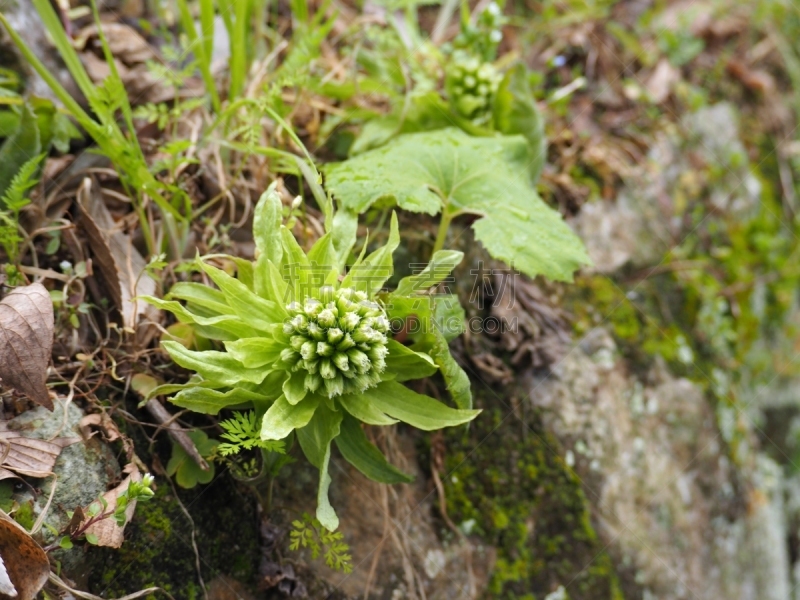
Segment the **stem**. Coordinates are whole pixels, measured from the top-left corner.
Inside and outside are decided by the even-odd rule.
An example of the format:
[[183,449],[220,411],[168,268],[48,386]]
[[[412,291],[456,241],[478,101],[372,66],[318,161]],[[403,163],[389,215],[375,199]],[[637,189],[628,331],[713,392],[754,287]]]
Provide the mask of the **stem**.
[[442,217],[440,222],[438,231],[433,250],[433,254],[443,249],[451,221],[457,215],[448,213],[445,208],[442,213]]

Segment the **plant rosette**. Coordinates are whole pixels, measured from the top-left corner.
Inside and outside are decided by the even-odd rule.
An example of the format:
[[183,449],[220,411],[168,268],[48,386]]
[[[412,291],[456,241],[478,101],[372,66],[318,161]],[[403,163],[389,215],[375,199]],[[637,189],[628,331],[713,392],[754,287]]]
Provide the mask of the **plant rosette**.
[[[430,297],[417,293],[441,282],[461,259],[461,253],[450,251],[437,252],[430,267],[420,274],[403,279],[394,293],[379,293],[393,271],[392,255],[400,241],[396,214],[392,218],[388,243],[365,257],[367,243],[349,270],[345,263],[355,242],[352,216],[326,220],[327,231],[306,254],[282,221],[282,205],[274,184],[262,196],[255,209],[254,232],[257,250],[256,261],[225,257],[237,265],[237,278],[207,262],[211,257],[197,260],[197,266],[219,289],[198,283],[176,283],[165,299],[146,297],[147,302],[174,314],[180,322],[191,324],[200,336],[217,341],[225,350],[191,350],[176,341],[161,342],[175,363],[196,373],[186,384],[165,385],[152,390],[150,397],[170,393],[173,404],[202,413],[217,414],[221,409],[254,409],[260,424],[261,441],[284,440],[294,433],[307,459],[320,470],[317,518],[329,531],[338,528],[338,519],[328,499],[330,448],[334,442],[344,458],[371,479],[386,483],[409,482],[411,478],[391,465],[366,436],[360,424],[389,425],[401,421],[427,431],[469,422],[480,412],[470,408],[469,390],[460,389],[456,397],[457,409],[407,388],[401,382],[430,376],[441,367],[446,382],[453,380],[455,361],[442,348],[444,333],[434,330]],[[389,319],[412,315],[426,319],[430,327],[412,348],[393,340]]]

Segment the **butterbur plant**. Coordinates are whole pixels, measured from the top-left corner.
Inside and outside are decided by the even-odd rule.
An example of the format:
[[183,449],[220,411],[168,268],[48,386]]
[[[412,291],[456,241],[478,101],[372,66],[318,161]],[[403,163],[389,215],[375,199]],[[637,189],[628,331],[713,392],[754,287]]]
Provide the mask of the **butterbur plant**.
[[152,394],[173,392],[172,402],[182,407],[214,415],[224,408],[253,409],[262,442],[279,441],[294,435],[307,458],[320,472],[316,518],[330,532],[338,528],[338,519],[328,499],[330,448],[334,442],[344,458],[367,476],[382,483],[408,482],[411,478],[394,467],[368,439],[360,424],[388,425],[401,421],[427,431],[469,422],[479,411],[469,409],[469,391],[460,388],[456,397],[457,409],[407,388],[402,382],[433,375],[441,364],[447,382],[453,381],[454,363],[440,332],[429,333],[414,350],[393,339],[389,317],[426,313],[426,302],[415,291],[440,282],[461,259],[460,252],[439,253],[437,267],[401,281],[395,293],[380,292],[393,271],[392,255],[400,241],[397,219],[393,214],[387,244],[366,256],[366,243],[354,263],[346,269],[346,261],[355,242],[351,227],[337,228],[335,218],[326,219],[327,232],[306,253],[282,221],[282,204],[273,184],[261,198],[255,210],[254,227],[257,255],[254,262],[228,257],[238,268],[236,277],[210,264],[211,256],[196,262],[218,289],[195,283],[177,283],[166,299],[146,298],[149,302],[174,314],[179,321],[192,324],[201,336],[218,341],[224,350],[193,351],[172,340],[162,345],[176,363],[196,373],[187,384],[157,388]]

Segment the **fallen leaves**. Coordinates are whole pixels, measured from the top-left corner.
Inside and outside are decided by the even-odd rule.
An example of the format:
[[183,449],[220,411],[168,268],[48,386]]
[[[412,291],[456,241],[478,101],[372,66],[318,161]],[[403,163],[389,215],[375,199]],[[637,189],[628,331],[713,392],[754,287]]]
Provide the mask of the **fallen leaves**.
[[12,387],[40,405],[53,411],[53,404],[46,387],[46,375],[53,344],[54,316],[52,302],[48,292],[44,286],[38,283],[26,286],[15,288],[0,302],[0,378],[5,385]]
[[652,99],[656,104],[660,104],[667,100],[674,86],[680,82],[681,76],[680,71],[665,58],[659,61],[650,77],[646,81],[645,86]]
[[63,448],[79,441],[79,438],[58,438],[48,441],[26,437],[21,432],[9,429],[7,423],[0,421],[0,460],[1,470],[10,470],[20,475],[41,478],[51,475],[55,462]]
[[119,230],[104,203],[100,190],[93,183],[91,179],[86,178],[81,185],[77,197],[81,211],[80,224],[88,239],[96,268],[102,278],[111,299],[122,315],[123,325],[128,331],[135,331],[141,316],[153,316],[157,311],[146,303],[134,300],[135,296],[154,295],[157,283],[145,272],[146,261],[134,247],[131,238]]
[[0,599],[12,598],[16,600],[33,600],[47,581],[50,573],[50,567],[48,559],[45,553],[26,531],[14,521],[4,512],[0,510]]
[[[158,72],[170,69],[160,56],[157,50],[152,46],[133,28],[121,23],[102,23],[101,27],[114,59],[114,65],[122,80],[132,104],[141,104],[147,102],[157,103],[169,101],[176,97],[176,89]],[[96,83],[102,83],[109,75],[111,71],[105,59],[97,25],[92,24],[80,31],[76,37],[75,43],[81,51],[80,58],[90,77]],[[189,78],[178,93],[180,97],[200,96],[203,91],[202,83],[196,78]]]

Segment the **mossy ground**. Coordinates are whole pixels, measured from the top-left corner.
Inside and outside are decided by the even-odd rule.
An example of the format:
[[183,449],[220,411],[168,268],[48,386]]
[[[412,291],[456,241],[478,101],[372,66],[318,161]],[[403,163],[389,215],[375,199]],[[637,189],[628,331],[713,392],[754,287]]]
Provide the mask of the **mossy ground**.
[[[126,527],[124,544],[118,549],[91,548],[89,585],[92,592],[105,597],[115,597],[151,586],[161,587],[177,599],[203,598],[203,593],[197,575],[196,559],[191,540],[192,527],[175,496],[172,486],[164,478],[156,477],[157,493],[151,501],[138,504],[133,520]],[[258,517],[255,497],[219,468],[216,477],[211,483],[188,490],[178,489],[178,498],[192,516],[202,575],[206,585],[221,573],[249,586],[253,585],[260,557]],[[140,441],[137,432],[133,431],[135,441]]]
[[492,407],[493,399],[477,397],[477,404],[485,413],[466,430],[462,428],[446,430],[447,457],[446,462],[448,476],[445,482],[448,513],[452,520],[483,540],[497,549],[497,560],[485,598],[525,600],[541,599],[561,585],[566,586],[570,600],[617,600],[622,598],[611,560],[592,526],[587,502],[578,479],[560,456],[558,442],[535,421],[524,423],[516,416],[508,416],[507,411]]

